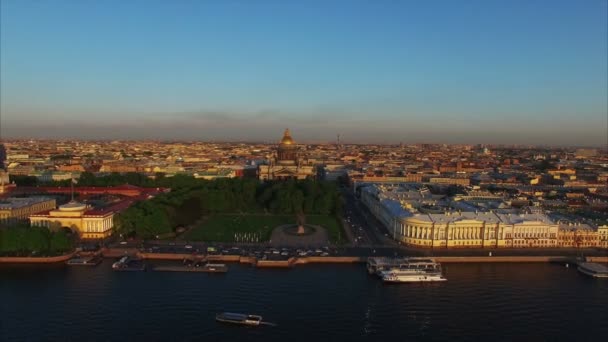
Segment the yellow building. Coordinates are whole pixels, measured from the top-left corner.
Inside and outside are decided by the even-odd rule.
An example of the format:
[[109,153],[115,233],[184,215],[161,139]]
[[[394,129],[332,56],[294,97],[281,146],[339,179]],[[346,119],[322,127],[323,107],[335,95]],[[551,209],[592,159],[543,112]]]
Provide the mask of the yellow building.
[[55,208],[56,203],[54,199],[46,197],[32,197],[28,198],[12,198],[0,199],[0,224],[14,224],[22,221],[26,222],[28,218],[31,214],[37,213]]
[[299,156],[299,149],[292,137],[291,137],[289,129],[286,129],[278,147],[276,157],[271,159],[269,165],[260,165],[258,170],[259,178],[260,180],[295,179],[304,179],[316,176],[315,166],[311,165],[307,165],[306,161]]
[[566,224],[560,224],[558,235],[558,243],[559,247],[574,247],[578,248],[593,247],[599,247],[601,236],[598,232],[588,225],[582,224],[564,223]]
[[415,214],[400,218],[398,224],[398,233],[396,239],[409,245],[425,247],[468,248],[503,248],[507,247],[522,248],[544,248],[557,246],[558,225],[552,222],[545,214],[520,214],[516,215],[500,214],[489,212],[448,212],[443,214]]
[[530,248],[539,247],[543,248],[552,247],[558,247],[558,225],[551,220],[548,216],[538,213],[521,213],[519,214],[497,214],[500,220],[500,224],[504,226],[504,230],[506,247],[521,248]]
[[397,200],[387,197],[381,186],[363,187],[361,194],[361,200],[378,219],[384,224],[395,239],[407,245],[434,248],[535,248],[558,247],[558,225],[550,220],[548,216],[538,213],[525,213],[513,214],[495,213],[491,211],[470,212],[450,211],[439,213],[420,213],[414,208],[407,209]]
[[598,238],[599,242],[598,243],[598,247],[604,248],[608,248],[608,225],[603,225],[598,227],[597,232],[599,237]]
[[7,193],[16,187],[16,185],[15,184],[11,184],[9,180],[9,173],[5,171],[1,168],[2,165],[0,164],[0,194]]
[[32,226],[37,226],[50,227],[56,224],[62,227],[66,227],[77,231],[82,239],[98,239],[107,237],[111,235],[113,224],[114,211],[92,210],[88,205],[72,201],[46,213],[35,214],[29,216]]

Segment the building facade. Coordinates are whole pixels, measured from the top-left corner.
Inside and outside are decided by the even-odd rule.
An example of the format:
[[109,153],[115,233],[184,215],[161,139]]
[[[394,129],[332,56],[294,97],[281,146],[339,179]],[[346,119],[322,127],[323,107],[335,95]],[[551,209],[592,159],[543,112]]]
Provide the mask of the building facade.
[[48,197],[33,197],[29,198],[12,198],[0,199],[0,225],[10,225],[22,222],[27,222],[28,217],[33,214],[54,209],[56,204],[56,200]]
[[0,195],[6,193],[10,192],[12,190],[16,187],[16,185],[10,183],[9,173],[6,171],[0,168]]
[[101,239],[110,236],[112,232],[114,212],[110,210],[103,211],[93,210],[88,205],[72,201],[57,208],[44,213],[34,214],[29,216],[30,220],[32,226],[38,226],[50,228],[55,225],[72,229],[79,233],[80,237],[84,239]]
[[590,226],[586,224],[566,223],[559,225],[558,242],[559,247],[571,247],[575,248],[596,247],[601,246],[603,231],[599,229],[599,234]]
[[542,248],[565,247],[599,247],[608,248],[608,226],[593,227],[589,226],[579,226],[575,227],[560,225],[554,222],[546,214],[525,212],[514,213],[487,211],[462,212],[450,210],[440,213],[424,213],[395,199],[384,196],[380,186],[367,186],[361,190],[361,199],[375,217],[385,225],[395,240],[411,246],[434,248]]
[[286,129],[277,149],[276,153],[276,157],[270,158],[269,165],[259,165],[258,176],[260,180],[267,180],[302,179],[311,178],[316,176],[316,171],[314,166],[308,164],[306,159],[300,156],[299,148],[291,136],[289,129]]

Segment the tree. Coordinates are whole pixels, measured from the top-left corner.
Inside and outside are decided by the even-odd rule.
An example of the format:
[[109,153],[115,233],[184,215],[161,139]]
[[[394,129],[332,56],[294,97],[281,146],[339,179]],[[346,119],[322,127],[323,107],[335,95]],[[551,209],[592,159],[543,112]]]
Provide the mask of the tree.
[[66,232],[64,230],[52,233],[50,240],[50,251],[56,253],[63,253],[68,251],[72,249],[72,242]]
[[293,212],[298,214],[303,212],[304,195],[302,191],[300,190],[296,190],[291,197],[291,201],[292,209]]
[[36,177],[34,176],[14,175],[9,175],[9,180],[10,182],[14,182],[17,186],[36,186],[38,182]]
[[28,251],[47,252],[49,248],[50,233],[48,229],[40,227],[32,227],[23,231],[25,231],[26,241],[25,239],[24,249]]
[[82,172],[78,180],[78,185],[81,186],[91,186],[98,185],[97,180],[97,179],[93,173],[89,172]]

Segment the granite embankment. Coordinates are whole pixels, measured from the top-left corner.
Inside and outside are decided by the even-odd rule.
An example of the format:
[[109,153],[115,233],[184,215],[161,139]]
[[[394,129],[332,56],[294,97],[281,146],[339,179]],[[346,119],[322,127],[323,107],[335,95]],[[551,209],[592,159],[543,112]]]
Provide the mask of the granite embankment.
[[64,262],[70,259],[75,253],[70,253],[64,255],[49,257],[0,257],[0,263],[39,263],[37,264],[46,263],[55,263]]
[[[133,255],[143,259],[154,260],[167,260],[180,261],[184,259],[193,259],[207,261],[234,262],[253,264],[258,267],[291,267],[298,264],[320,263],[329,264],[352,263],[363,263],[367,261],[367,256],[325,256],[292,257],[286,260],[262,260],[254,257],[234,255],[201,255],[178,253],[147,253],[131,248],[116,248],[112,249],[104,249],[100,252],[104,258],[117,258],[126,255]],[[581,260],[573,256],[564,256],[555,255],[551,256],[434,256],[433,258],[441,263],[548,263],[552,262],[575,263]],[[71,258],[75,252],[64,255],[51,257],[0,257],[0,263],[55,263],[64,262]],[[597,262],[608,263],[608,256],[589,256],[584,259],[589,262]]]

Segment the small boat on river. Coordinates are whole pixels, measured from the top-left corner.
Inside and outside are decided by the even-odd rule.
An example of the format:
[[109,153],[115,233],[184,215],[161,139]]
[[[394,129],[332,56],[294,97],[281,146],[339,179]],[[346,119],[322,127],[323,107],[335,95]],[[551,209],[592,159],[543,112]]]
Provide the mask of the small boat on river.
[[128,256],[123,256],[119,261],[115,262],[112,266],[113,270],[118,271],[145,271],[146,267],[145,263],[140,259],[132,258]]
[[258,326],[263,323],[262,321],[262,317],[258,315],[245,314],[237,313],[224,312],[216,315],[216,321],[224,323],[228,323],[235,324],[253,326]]

